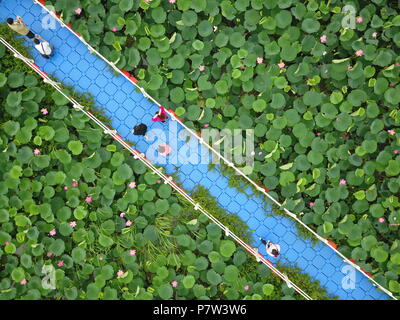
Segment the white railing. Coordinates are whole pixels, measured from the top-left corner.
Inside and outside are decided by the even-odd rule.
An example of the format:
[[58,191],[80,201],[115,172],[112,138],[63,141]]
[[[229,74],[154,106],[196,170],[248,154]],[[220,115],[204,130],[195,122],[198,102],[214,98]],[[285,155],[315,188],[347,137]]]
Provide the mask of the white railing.
[[[284,205],[271,196],[268,189],[261,187],[251,179],[232,163],[210,145],[200,136],[194,131],[188,127],[176,116],[172,110],[167,110],[167,112],[173,120],[177,121],[189,132],[198,139],[200,143],[210,150],[216,156],[224,161],[228,166],[232,168],[260,192],[269,198],[274,203],[278,206],[289,216],[305,228],[315,237],[327,245],[333,250],[346,262],[355,268],[372,282],[374,286],[378,287],[392,298],[397,300],[392,293],[381,285],[359,266],[342,254],[332,242],[322,237],[315,231],[307,225],[294,213],[284,207]],[[77,33],[68,25],[64,23],[61,17],[55,12],[46,7],[45,0],[31,0],[35,3],[38,4],[55,19],[59,22],[62,27],[67,27],[73,34],[77,36],[80,41],[86,45],[90,52],[95,54],[99,57],[115,70],[115,71],[123,76],[142,92],[143,95],[159,107],[162,105],[152,97],[129,76],[121,70],[113,63],[108,60],[88,43],[81,35]],[[303,215],[302,211],[299,215]]]
[[307,300],[312,300],[312,298],[288,278],[285,274],[281,272],[268,260],[258,253],[258,250],[249,245],[242,240],[227,227],[211,214],[206,211],[203,207],[192,198],[172,180],[172,177],[167,176],[156,167],[138,151],[134,149],[117,134],[116,130],[111,129],[94,116],[91,112],[84,109],[84,106],[80,105],[77,101],[65,93],[58,83],[52,79],[35,64],[33,60],[24,56],[4,39],[0,36],[0,42],[8,48],[12,52],[15,57],[20,59],[32,69],[41,76],[44,82],[50,85],[72,103],[73,108],[82,112],[97,124],[102,129],[105,134],[109,134],[111,136],[126,149],[133,154],[135,159],[139,159],[143,163],[163,180],[165,184],[168,184],[185,199],[191,203],[196,211],[199,211],[220,227],[224,231],[226,236],[230,236],[256,258],[258,262],[261,262],[268,267],[271,271],[282,279],[288,286],[292,288]]

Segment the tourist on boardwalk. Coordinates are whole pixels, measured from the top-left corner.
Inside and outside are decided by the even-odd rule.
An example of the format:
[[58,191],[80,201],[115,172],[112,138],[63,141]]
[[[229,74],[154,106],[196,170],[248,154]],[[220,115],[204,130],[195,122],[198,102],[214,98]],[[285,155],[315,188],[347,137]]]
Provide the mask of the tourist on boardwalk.
[[152,121],[161,121],[163,124],[168,118],[167,114],[163,106],[160,106],[158,112],[156,112],[152,119]]
[[266,246],[266,250],[269,255],[275,258],[277,258],[280,254],[280,247],[278,244],[274,244],[270,241],[266,241],[265,239],[261,238],[259,238],[262,243]]
[[160,155],[164,156],[168,156],[171,152],[172,150],[170,146],[166,144],[161,144],[158,146],[158,150],[160,154]]
[[39,35],[36,35],[33,41],[35,43],[35,47],[41,54],[44,58],[49,59],[53,54],[53,49],[51,45]]
[[33,32],[29,30],[29,29],[25,24],[20,16],[17,16],[15,20],[11,18],[8,18],[7,21],[8,26],[13,30],[19,34],[26,36],[31,39],[33,39],[35,35],[34,34]]
[[144,136],[146,140],[149,140],[148,136],[146,134],[147,130],[147,126],[145,124],[141,123],[141,124],[135,126],[133,129],[132,133],[135,135],[139,135]]

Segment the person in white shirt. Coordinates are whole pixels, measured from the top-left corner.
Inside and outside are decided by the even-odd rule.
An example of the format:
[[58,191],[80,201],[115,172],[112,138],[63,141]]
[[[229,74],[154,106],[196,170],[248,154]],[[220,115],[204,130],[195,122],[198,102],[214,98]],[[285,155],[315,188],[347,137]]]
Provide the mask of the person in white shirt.
[[34,39],[33,39],[35,46],[35,47],[41,54],[44,58],[49,59],[50,57],[53,53],[53,49],[51,45],[39,35],[36,35]]
[[261,238],[259,238],[262,243],[266,246],[266,250],[269,255],[275,258],[277,258],[280,254],[280,245],[272,243],[271,241],[266,241],[265,239]]

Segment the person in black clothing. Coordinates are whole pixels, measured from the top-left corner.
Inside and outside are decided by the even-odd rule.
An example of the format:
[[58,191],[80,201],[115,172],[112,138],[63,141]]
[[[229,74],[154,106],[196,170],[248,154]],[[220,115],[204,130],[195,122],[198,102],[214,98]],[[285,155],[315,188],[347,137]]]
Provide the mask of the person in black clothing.
[[132,133],[135,135],[140,135],[145,137],[147,141],[149,139],[147,135],[146,134],[147,130],[147,126],[145,124],[141,123],[141,124],[135,126],[133,129]]

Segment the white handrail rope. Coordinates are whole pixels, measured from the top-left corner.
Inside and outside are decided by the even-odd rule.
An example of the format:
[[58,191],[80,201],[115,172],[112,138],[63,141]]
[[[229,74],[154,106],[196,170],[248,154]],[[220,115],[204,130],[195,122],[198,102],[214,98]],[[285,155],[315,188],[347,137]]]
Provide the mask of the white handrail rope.
[[[69,96],[60,88],[58,84],[29,59],[25,57],[20,53],[10,44],[0,36],[0,42],[2,43],[17,57],[15,54],[19,55],[18,58],[24,57],[26,59],[20,59],[43,78],[44,81],[50,85],[72,103],[73,107],[81,111],[103,129],[103,132],[110,135],[127,150],[143,163],[168,184],[177,192],[194,206],[195,209],[200,211],[224,231],[229,230],[229,229],[216,218],[210,214],[202,207],[182,189],[175,184],[172,179],[164,174],[148,160],[138,151],[134,149],[117,134],[116,131],[111,129],[103,123],[89,111],[84,110],[84,106],[81,106],[76,100]],[[233,233],[229,231],[229,236],[246,249],[250,253],[256,257],[257,261],[261,261],[265,265],[275,274],[281,278],[289,287],[293,287],[301,296],[308,300],[312,300],[312,298],[300,288],[291,281],[286,275],[281,272],[270,262],[263,257],[252,247],[246,243]]]
[[[278,201],[246,175],[240,169],[233,165],[230,166],[258,190],[265,195],[288,214],[292,217],[315,236],[319,240],[326,244],[348,263],[357,268],[362,274],[366,276],[377,286],[383,291],[393,298],[395,298],[391,292],[382,286],[371,277],[360,269],[356,264],[351,261],[336,249],[330,245],[316,232],[299,219],[295,217],[296,215],[288,210]],[[137,85],[135,81],[134,81],[118,68],[116,68],[115,64],[107,59],[89,44],[82,36],[77,33],[70,27],[64,23],[62,19],[40,2],[37,0],[33,0],[34,3],[38,4],[60,23],[62,27],[66,27],[84,43],[90,51],[98,56],[115,70],[123,76],[142,92],[144,96],[160,107],[162,105],[152,97],[141,87]],[[186,126],[175,114],[167,110],[166,111],[173,119],[177,121],[188,131],[199,140],[201,144],[205,146],[226,163],[231,164],[229,161],[203,139],[194,131]]]

